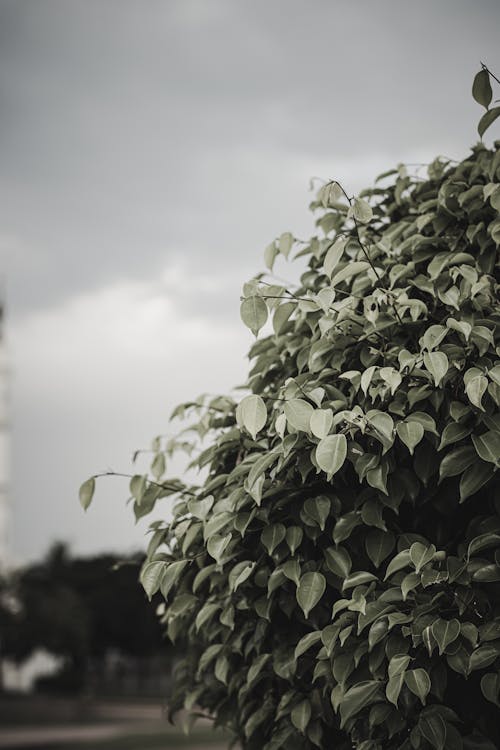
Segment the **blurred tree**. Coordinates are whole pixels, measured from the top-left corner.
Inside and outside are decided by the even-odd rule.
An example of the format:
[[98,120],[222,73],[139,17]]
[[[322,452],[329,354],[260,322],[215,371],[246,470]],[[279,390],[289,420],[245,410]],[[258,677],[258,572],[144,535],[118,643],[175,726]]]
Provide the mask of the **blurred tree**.
[[31,564],[15,573],[9,585],[11,604],[0,605],[0,623],[3,655],[20,663],[27,659],[36,649],[42,648],[64,659],[62,670],[52,680],[43,682],[48,687],[76,691],[88,686],[90,673],[100,672],[107,656],[113,654],[137,660],[142,660],[168,653],[154,609],[147,601],[138,582],[138,576],[142,559],[135,557],[122,558],[109,554],[86,558],[72,558],[64,544],[56,544],[43,561]]

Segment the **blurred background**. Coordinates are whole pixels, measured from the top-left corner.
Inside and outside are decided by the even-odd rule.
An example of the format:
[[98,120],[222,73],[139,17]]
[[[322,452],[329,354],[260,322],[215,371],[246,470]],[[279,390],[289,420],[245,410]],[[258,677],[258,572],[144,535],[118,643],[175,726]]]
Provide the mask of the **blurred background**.
[[[310,177],[337,178],[351,195],[397,163],[425,164],[439,154],[460,160],[477,140],[476,125],[481,112],[469,93],[481,60],[499,75],[498,28],[500,9],[497,0],[422,0],[418,3],[384,0],[147,0],[0,0],[0,575],[0,648],[2,676],[0,747],[73,747],[72,740],[110,748],[187,747],[187,740],[175,730],[165,733],[161,720],[173,657],[136,580],[149,519],[136,525],[127,504],[127,479],[105,478],[99,482],[92,510],[84,514],[77,500],[78,487],[90,474],[111,470],[130,474],[132,453],[172,430],[167,420],[175,404],[205,393],[225,393],[245,382],[250,335],[238,318],[242,283],[263,268],[262,249],[284,230],[305,238],[314,231],[314,218],[308,210]],[[292,281],[297,273],[281,258],[274,269],[279,278]],[[199,748],[211,740],[203,727],[192,741]],[[154,517],[169,517],[168,500],[163,500]],[[128,739],[115,740],[126,718]],[[148,454],[140,454],[140,470],[147,470]],[[183,469],[174,462],[169,468],[174,476]],[[500,137],[494,125],[487,138]],[[148,738],[132,739],[147,728]]]

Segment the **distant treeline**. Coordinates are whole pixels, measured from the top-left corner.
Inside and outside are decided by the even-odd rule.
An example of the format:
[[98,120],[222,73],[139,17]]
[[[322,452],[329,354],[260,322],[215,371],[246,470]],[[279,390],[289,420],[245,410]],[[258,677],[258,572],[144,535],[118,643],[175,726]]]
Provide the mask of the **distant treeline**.
[[87,690],[119,692],[141,690],[141,685],[154,685],[155,675],[166,674],[171,652],[161,632],[155,612],[155,606],[148,602],[138,579],[142,556],[120,557],[111,553],[92,557],[72,557],[65,544],[56,544],[44,559],[19,569],[0,581],[0,657],[21,664],[41,648],[60,658],[62,667],[54,674],[38,681],[37,689],[68,693]]

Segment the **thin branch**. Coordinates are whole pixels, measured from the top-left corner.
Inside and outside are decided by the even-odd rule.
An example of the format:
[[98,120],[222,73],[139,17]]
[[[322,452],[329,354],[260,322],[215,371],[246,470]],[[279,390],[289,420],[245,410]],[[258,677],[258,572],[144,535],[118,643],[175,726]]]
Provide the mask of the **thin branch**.
[[[150,479],[147,479],[147,482],[152,485],[165,489],[171,490],[178,493],[183,494],[188,494],[196,497],[196,493],[184,487],[179,487],[171,484],[165,483],[160,483]],[[114,476],[127,478],[132,479],[135,475],[123,473],[121,472],[108,471],[99,473],[93,475],[93,479],[108,476]]]
[[[379,282],[382,278],[375,266],[371,258],[367,248],[361,239],[359,231],[359,225],[354,215],[353,218],[357,239],[367,260]],[[352,199],[347,193],[341,184],[335,180],[330,181],[336,184],[340,189],[348,202],[350,207],[352,206]],[[399,323],[403,326],[403,322],[394,304],[391,304]]]
[[485,64],[481,61],[480,62],[482,69],[486,71],[496,82],[500,84],[500,81]]

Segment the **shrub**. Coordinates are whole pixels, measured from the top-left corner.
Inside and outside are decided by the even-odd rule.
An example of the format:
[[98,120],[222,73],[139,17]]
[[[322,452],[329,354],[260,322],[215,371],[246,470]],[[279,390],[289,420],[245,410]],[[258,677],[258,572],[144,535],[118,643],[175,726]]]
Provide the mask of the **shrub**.
[[[440,157],[429,166],[426,178],[409,174],[403,165],[380,176],[374,187],[351,199],[336,180],[323,184],[313,205],[320,235],[301,243],[287,232],[266,248],[265,261],[270,271],[277,254],[307,259],[300,286],[295,292],[257,277],[245,286],[240,316],[256,335],[271,316],[272,331],[252,345],[248,395],[237,404],[229,397],[207,398],[178,407],[174,416],[198,415],[192,430],[209,442],[192,463],[207,472],[201,487],[163,479],[164,454],[177,446],[156,444],[152,479],[137,474],[130,483],[137,516],[147,515],[161,496],[176,495],[173,521],[155,525],[141,579],[149,597],[160,590],[167,604],[161,617],[169,636],[183,653],[171,710],[199,707],[229,729],[247,750],[290,748],[427,749],[500,748],[500,500],[496,475],[500,453],[500,387],[498,273],[497,259],[500,242],[500,155],[497,141],[492,151],[480,142],[461,163]],[[485,68],[475,78],[473,94],[486,110],[479,127],[481,136],[500,111],[492,108],[489,72]],[[87,507],[95,487],[93,478],[82,486],[81,501]]]

